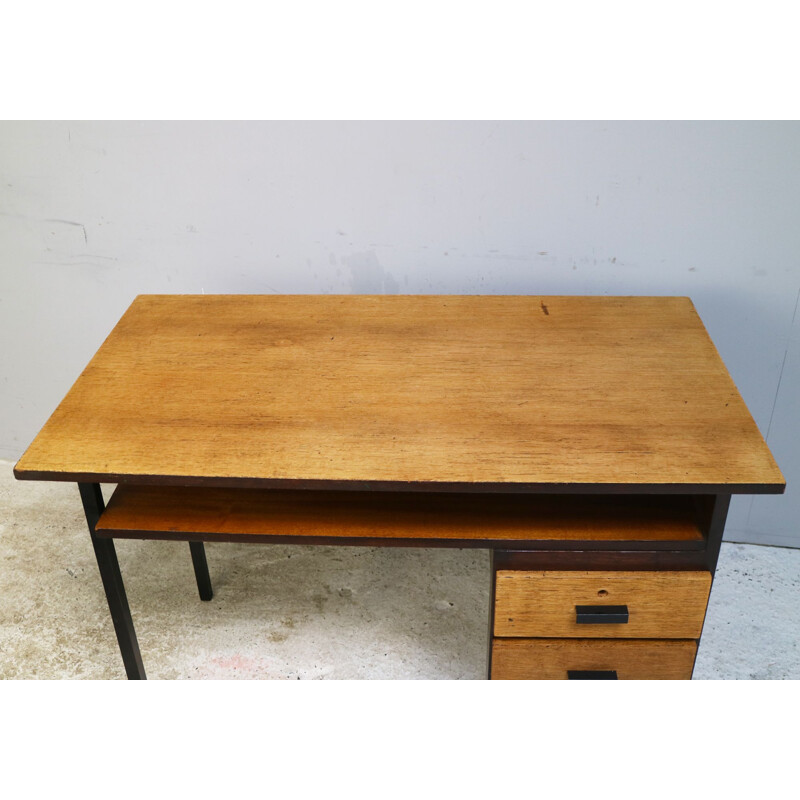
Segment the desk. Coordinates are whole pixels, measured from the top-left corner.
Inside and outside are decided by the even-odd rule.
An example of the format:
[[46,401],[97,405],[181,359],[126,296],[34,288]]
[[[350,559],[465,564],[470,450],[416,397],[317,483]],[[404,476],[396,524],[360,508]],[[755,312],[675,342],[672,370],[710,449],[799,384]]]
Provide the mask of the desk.
[[[202,600],[213,594],[203,541],[293,542],[354,545],[484,547],[492,551],[488,673],[491,678],[690,678],[730,499],[733,493],[781,493],[785,481],[688,297],[658,297],[145,295],[137,297],[15,467],[17,479],[77,481],[127,674],[131,679],[145,676],[113,544],[118,537],[188,540]],[[100,483],[118,484],[106,509]]]

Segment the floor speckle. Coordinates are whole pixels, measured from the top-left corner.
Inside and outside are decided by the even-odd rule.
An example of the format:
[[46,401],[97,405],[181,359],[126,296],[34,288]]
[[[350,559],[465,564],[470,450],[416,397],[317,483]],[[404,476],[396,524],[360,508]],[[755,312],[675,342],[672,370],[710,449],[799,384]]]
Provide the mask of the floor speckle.
[[[155,679],[477,679],[484,677],[488,618],[488,551],[396,548],[347,548],[207,543],[206,550],[215,595],[212,602],[199,601],[187,543],[117,541],[117,551],[148,678]],[[75,484],[14,481],[11,462],[0,463],[0,679],[124,679],[124,672]],[[724,543],[695,670],[694,679],[800,679],[800,657],[797,636],[800,626],[800,550]]]

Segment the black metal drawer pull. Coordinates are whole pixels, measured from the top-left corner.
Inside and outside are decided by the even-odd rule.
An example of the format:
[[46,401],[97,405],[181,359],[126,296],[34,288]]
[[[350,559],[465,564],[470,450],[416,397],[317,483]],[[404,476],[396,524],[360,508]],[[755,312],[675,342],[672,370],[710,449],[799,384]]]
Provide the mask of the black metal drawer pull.
[[603,679],[618,680],[617,673],[615,670],[568,670],[568,680],[578,679],[589,680]]
[[576,624],[624,624],[628,623],[629,619],[628,609],[626,605],[604,605],[600,606],[576,606]]

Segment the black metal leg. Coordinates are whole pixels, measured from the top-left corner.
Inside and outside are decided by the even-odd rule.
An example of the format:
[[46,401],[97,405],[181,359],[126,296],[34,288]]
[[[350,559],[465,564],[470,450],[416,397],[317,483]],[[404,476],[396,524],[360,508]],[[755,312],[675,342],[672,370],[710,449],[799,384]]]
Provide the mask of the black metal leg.
[[200,599],[204,601],[212,600],[213,594],[203,542],[189,542],[192,560],[194,568]]
[[488,636],[486,660],[486,679],[491,681],[492,661],[494,634],[495,599],[496,589],[495,549],[489,550],[489,582],[490,586],[488,624]]
[[[707,566],[712,578],[712,588],[715,574],[731,498],[731,494],[718,494],[713,497],[710,517],[707,524],[707,531],[706,554]],[[702,629],[697,647],[702,646]],[[703,628],[706,620],[705,616],[703,622]],[[697,650],[695,656],[695,664],[697,655]]]
[[146,677],[119,567],[114,544],[112,539],[100,539],[95,534],[95,527],[104,509],[104,502],[99,484],[78,483],[87,522],[99,569],[122,657],[128,679],[145,679]]
[[715,498],[708,532],[707,543],[707,554],[708,568],[712,574],[712,578],[715,573],[728,512],[731,498],[730,494],[718,494]]

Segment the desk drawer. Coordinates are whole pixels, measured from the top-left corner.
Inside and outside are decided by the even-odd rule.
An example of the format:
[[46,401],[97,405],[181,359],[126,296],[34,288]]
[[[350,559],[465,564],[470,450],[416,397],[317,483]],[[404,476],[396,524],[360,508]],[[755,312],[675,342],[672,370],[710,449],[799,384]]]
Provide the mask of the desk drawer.
[[691,678],[697,646],[694,641],[545,639],[495,639],[493,645],[491,679],[544,680],[569,679],[569,672],[599,672],[607,677],[632,680],[682,680]]
[[639,572],[627,571],[497,571],[496,581],[494,635],[500,637],[649,638],[696,639],[700,637],[711,583],[711,573],[704,571]]

